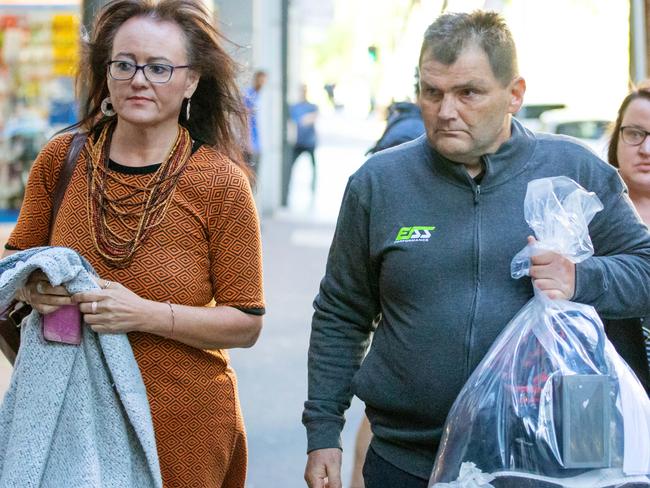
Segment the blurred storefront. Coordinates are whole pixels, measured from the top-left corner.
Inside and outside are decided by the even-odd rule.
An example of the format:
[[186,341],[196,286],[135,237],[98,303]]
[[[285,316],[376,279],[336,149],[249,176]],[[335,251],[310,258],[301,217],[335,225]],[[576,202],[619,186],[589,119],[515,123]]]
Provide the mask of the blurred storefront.
[[54,132],[76,122],[77,110],[74,94],[74,83],[73,78],[78,59],[80,5],[78,0],[15,0],[0,2],[0,208],[18,208],[21,204],[25,180],[35,156],[44,143]]
[[[74,74],[79,55],[80,23],[91,24],[98,10],[108,0],[0,0],[0,223],[7,209],[18,209],[21,203],[27,175],[40,148],[53,134],[77,121],[78,107],[75,97]],[[245,69],[241,81],[243,90],[250,81],[250,76],[255,69],[265,69],[269,74],[269,82],[261,99],[264,153],[263,171],[258,181],[257,199],[262,211],[267,214],[278,207],[284,140],[283,110],[286,106],[286,16],[289,0],[202,0],[214,14],[216,24],[235,44],[225,43]]]

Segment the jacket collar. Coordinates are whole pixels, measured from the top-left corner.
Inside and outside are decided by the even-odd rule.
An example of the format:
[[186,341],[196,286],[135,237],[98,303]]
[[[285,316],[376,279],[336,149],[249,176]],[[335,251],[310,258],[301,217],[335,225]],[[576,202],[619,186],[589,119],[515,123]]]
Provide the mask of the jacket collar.
[[[501,184],[508,180],[525,169],[531,158],[535,149],[537,141],[534,133],[527,129],[517,120],[513,116],[511,124],[511,136],[495,153],[482,156],[485,173],[481,182],[482,188],[487,188]],[[421,146],[434,171],[438,174],[457,183],[464,185],[472,185],[473,181],[462,164],[450,160],[441,155],[429,145],[425,134],[421,139]]]

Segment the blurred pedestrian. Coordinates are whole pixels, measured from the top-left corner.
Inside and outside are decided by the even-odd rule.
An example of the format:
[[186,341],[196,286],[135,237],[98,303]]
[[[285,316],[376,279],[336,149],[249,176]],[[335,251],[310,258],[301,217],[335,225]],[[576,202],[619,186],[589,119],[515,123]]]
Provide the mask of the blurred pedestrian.
[[[370,157],[350,179],[344,195],[324,277],[315,301],[308,358],[308,396],[303,414],[309,444],[305,478],[310,488],[341,488],[341,429],[353,394],[364,402],[373,435],[363,469],[365,488],[427,488],[448,411],[466,381],[508,322],[533,295],[533,287],[551,299],[569,299],[593,305],[599,313],[616,318],[650,314],[650,235],[625,195],[625,188],[616,171],[578,143],[557,136],[531,133],[512,117],[522,106],[526,83],[518,73],[515,44],[505,22],[496,12],[444,13],[426,31],[420,53],[420,105],[427,135]],[[524,198],[529,182],[537,178],[564,175],[597,194],[604,206],[590,225],[596,255],[576,264],[556,253],[548,252],[531,257],[530,280],[513,280],[510,276],[510,260],[526,243],[535,244],[524,216]],[[381,313],[381,318],[375,330],[372,321]],[[373,330],[372,345],[364,357]]]
[[288,194],[291,182],[291,178],[293,167],[297,159],[305,152],[309,157],[312,167],[311,193],[314,194],[316,190],[317,178],[317,166],[315,153],[317,142],[316,123],[319,111],[318,106],[309,101],[307,95],[307,86],[302,84],[301,89],[300,101],[290,106],[290,117],[295,129],[295,142],[292,149],[292,155],[290,164],[285,172],[283,182],[282,204],[286,206],[288,199]]
[[336,87],[336,83],[331,82],[327,82],[323,87],[327,95],[328,100],[333,108],[335,109],[339,109],[340,107],[336,100],[335,91]]
[[267,73],[262,70],[256,70],[253,76],[252,85],[245,90],[244,97],[244,102],[248,112],[249,146],[246,152],[246,159],[256,175],[259,174],[259,170],[261,159],[261,148],[258,117],[259,115],[259,100],[261,91],[266,83],[267,79]]
[[425,130],[420,109],[418,105],[412,102],[406,101],[402,101],[393,103],[389,106],[386,127],[382,135],[373,147],[368,150],[367,154],[373,154],[377,152],[412,140],[424,134]]
[[[650,82],[645,82],[625,97],[621,104],[612,132],[608,153],[608,160],[613,166],[618,168],[620,175],[628,187],[629,195],[641,218],[646,224],[650,226],[650,137]],[[634,370],[648,393],[650,393],[650,317],[640,319],[610,320],[605,322],[607,334],[617,350]]]
[[53,191],[73,135],[56,136],[40,153],[31,172],[20,216],[4,253],[47,245],[71,247],[88,259],[99,275],[101,290],[68,296],[64,287],[52,287],[43,275],[32,275],[20,296],[43,315],[65,304],[78,303],[87,326],[100,335],[127,333],[148,393],[164,487],[244,487],[247,462],[246,437],[237,394],[236,378],[225,349],[254,345],[262,326],[263,302],[259,224],[248,178],[250,171],[243,158],[238,135],[245,131],[246,113],[235,78],[235,64],[223,48],[208,11],[199,0],[113,0],[100,10],[78,74],[79,85],[87,87],[80,129],[87,132],[87,141],[76,165],[50,236],[49,220]]

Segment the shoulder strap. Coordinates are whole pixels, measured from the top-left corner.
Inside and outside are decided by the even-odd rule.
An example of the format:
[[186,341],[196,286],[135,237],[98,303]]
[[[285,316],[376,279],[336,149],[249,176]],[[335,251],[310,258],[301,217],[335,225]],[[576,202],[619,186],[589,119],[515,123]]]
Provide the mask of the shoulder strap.
[[87,134],[82,132],[77,132],[72,139],[63,168],[61,170],[54,192],[50,223],[50,234],[51,234],[57,214],[63,199],[67,187],[69,183],[78,159],[80,153],[86,142]]

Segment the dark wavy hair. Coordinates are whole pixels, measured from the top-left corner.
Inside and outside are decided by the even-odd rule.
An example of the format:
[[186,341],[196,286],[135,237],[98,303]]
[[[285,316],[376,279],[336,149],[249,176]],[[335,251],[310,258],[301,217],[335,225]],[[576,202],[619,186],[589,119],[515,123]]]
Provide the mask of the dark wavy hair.
[[230,158],[251,178],[253,173],[244,161],[243,154],[247,131],[247,120],[246,111],[236,80],[238,65],[222,47],[222,43],[227,41],[212,24],[209,13],[198,0],[112,0],[101,9],[95,21],[91,37],[83,42],[83,53],[77,80],[77,90],[82,93],[81,120],[76,126],[93,132],[110,120],[102,114],[100,107],[103,99],[109,95],[107,84],[107,64],[110,60],[114,38],[119,28],[128,20],[134,17],[145,17],[161,21],[168,21],[177,24],[184,34],[189,66],[200,76],[196,90],[192,97],[190,120],[185,117],[187,101],[183,102],[178,122],[189,130],[192,138],[212,146]]
[[420,54],[419,65],[421,65],[424,55],[431,55],[437,61],[446,65],[452,65],[460,55],[464,48],[473,44],[481,47],[486,54],[495,77],[505,86],[518,74],[518,67],[516,49],[511,33],[503,17],[496,12],[477,10],[470,13],[446,13],[437,18],[427,29],[424,36]]
[[622,121],[626,111],[631,102],[637,99],[645,99],[650,101],[650,80],[642,83],[624,98],[617,112],[617,117],[611,130],[611,136],[608,151],[608,162],[613,166],[619,168],[619,163],[617,155],[618,146],[620,141],[620,130],[622,125]]

